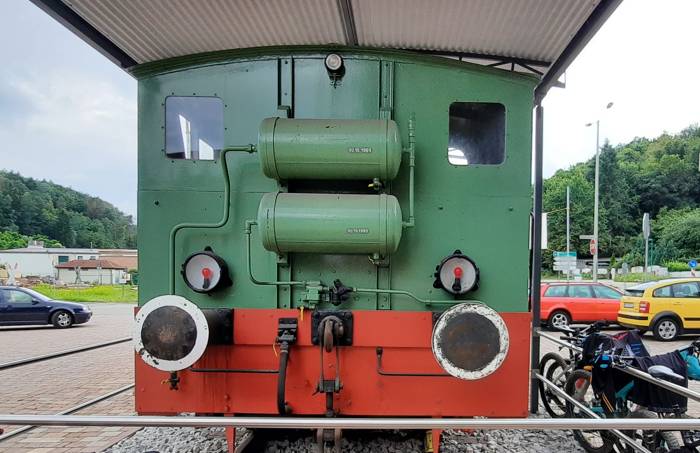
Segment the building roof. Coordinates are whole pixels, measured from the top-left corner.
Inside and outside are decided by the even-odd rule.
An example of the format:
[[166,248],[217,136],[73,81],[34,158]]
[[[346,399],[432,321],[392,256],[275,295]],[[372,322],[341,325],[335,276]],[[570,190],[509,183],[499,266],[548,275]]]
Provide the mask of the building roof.
[[542,79],[537,93],[540,99],[623,0],[401,0],[293,0],[277,1],[239,0],[210,0],[195,2],[188,0],[30,0],[120,66],[128,70],[136,65],[180,56],[222,50],[284,45],[335,45],[412,50],[459,58],[476,59],[490,65],[535,74]]
[[107,260],[72,260],[67,262],[59,264],[55,266],[58,269],[73,269],[77,268],[86,269],[95,269],[99,268],[106,269],[121,269],[126,270],[126,267],[114,263],[114,262]]
[[96,249],[70,248],[54,248],[32,247],[28,247],[26,248],[18,248],[12,249],[0,250],[0,253],[37,253],[60,254],[73,254],[94,255],[98,255],[99,251]]

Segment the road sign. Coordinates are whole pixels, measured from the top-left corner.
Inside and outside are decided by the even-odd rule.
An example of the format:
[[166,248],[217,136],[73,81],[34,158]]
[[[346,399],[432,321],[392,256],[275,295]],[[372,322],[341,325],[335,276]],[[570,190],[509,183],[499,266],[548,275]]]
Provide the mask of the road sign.
[[696,268],[698,264],[696,260],[692,260],[688,262],[688,264],[691,269],[695,269]]
[[554,251],[553,254],[554,261],[553,266],[553,270],[558,271],[563,271],[567,272],[572,271],[577,269],[577,257],[576,251]]
[[595,239],[591,239],[589,245],[589,250],[592,255],[595,255],[597,252],[597,244]]
[[595,236],[593,235],[580,235],[579,238],[583,240],[591,240],[595,238]]
[[650,217],[649,213],[644,213],[643,218],[643,235],[645,240],[649,238],[650,234]]

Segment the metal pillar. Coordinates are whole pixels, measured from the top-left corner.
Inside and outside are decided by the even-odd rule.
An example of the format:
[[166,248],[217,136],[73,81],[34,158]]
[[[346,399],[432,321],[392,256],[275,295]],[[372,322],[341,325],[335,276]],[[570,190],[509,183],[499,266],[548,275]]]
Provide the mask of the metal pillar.
[[[532,255],[531,270],[530,295],[532,312],[531,368],[532,372],[539,369],[540,341],[537,331],[540,325],[540,298],[541,264],[542,195],[543,189],[542,173],[543,165],[543,107],[539,102],[535,108],[535,141],[534,158],[535,162],[534,171],[534,197]],[[538,381],[532,374],[530,389],[530,413],[537,413],[539,400],[538,389]]]

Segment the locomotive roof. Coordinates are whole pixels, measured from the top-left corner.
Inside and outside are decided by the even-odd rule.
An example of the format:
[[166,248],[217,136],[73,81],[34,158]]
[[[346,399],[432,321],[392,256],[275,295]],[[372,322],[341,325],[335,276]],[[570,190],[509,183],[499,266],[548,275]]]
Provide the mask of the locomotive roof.
[[211,51],[282,45],[318,45],[335,44],[373,48],[404,49],[457,58],[510,70],[534,74],[542,79],[536,93],[540,100],[622,0],[304,0],[203,0],[199,1],[183,0],[30,0],[121,67],[127,70],[139,64],[180,56]]

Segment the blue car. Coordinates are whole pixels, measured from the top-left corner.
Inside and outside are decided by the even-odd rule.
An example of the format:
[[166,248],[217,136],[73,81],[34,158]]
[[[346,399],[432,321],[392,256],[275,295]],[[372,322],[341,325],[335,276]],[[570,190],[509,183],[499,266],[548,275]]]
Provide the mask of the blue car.
[[0,286],[0,326],[51,324],[58,328],[67,328],[73,325],[87,322],[92,317],[92,312],[87,306],[77,303],[53,300],[31,289],[9,286]]

